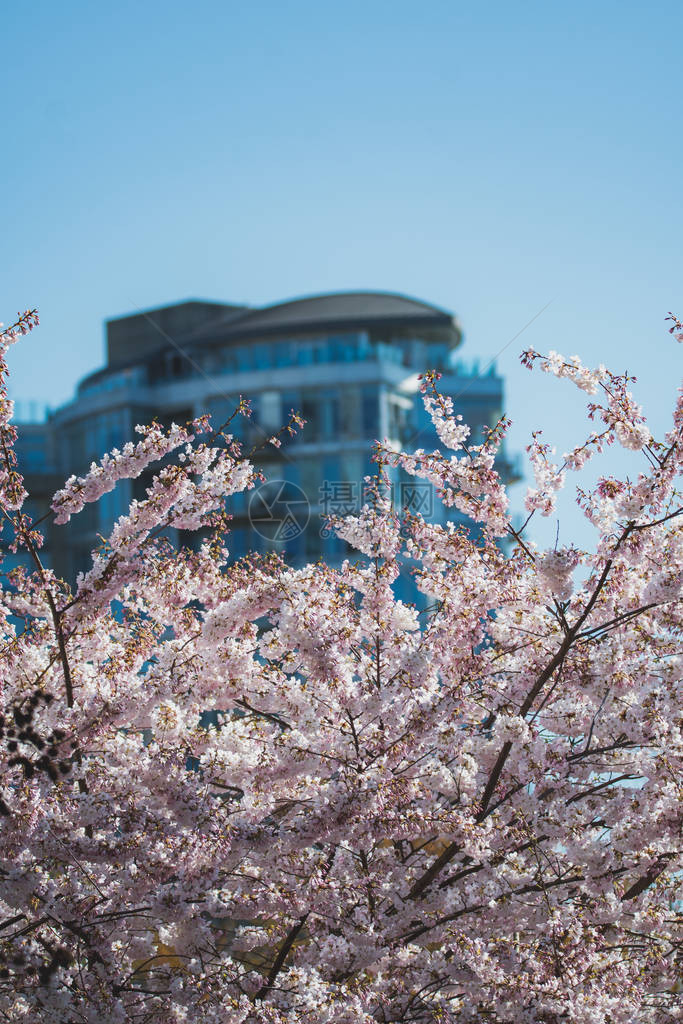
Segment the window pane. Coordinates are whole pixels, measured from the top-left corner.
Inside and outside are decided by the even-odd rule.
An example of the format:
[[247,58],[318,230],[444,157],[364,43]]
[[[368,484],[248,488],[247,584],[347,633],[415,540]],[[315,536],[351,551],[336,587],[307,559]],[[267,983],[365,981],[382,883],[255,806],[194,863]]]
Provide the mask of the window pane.
[[367,436],[371,436],[373,439],[378,437],[379,431],[379,412],[378,395],[376,389],[363,388],[361,400],[361,418],[363,433]]

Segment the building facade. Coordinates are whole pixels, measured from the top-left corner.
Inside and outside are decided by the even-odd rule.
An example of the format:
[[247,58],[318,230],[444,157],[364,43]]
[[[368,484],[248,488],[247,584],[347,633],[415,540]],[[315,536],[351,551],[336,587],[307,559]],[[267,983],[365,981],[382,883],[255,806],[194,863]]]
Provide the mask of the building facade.
[[[362,292],[323,295],[257,308],[192,300],[110,320],[106,323],[107,365],[81,381],[74,399],[51,414],[46,424],[20,425],[19,459],[34,497],[33,513],[41,513],[50,493],[71,473],[83,474],[103,453],[135,437],[135,424],[182,422],[208,412],[217,426],[235,410],[242,394],[252,402],[252,419],[235,418],[230,428],[269,480],[263,488],[229,499],[234,522],[229,547],[234,558],[251,551],[279,550],[294,564],[323,557],[332,563],[345,555],[344,545],[325,526],[324,514],[344,514],[361,507],[364,477],[375,470],[370,458],[374,440],[384,439],[407,450],[438,448],[438,440],[420,401],[418,375],[432,369],[442,372],[441,390],[454,397],[457,409],[472,428],[474,442],[483,425],[495,423],[503,409],[503,382],[493,368],[483,375],[456,360],[463,336],[454,315],[416,299],[388,293]],[[89,566],[90,553],[134,498],[144,496],[145,477],[135,481],[122,481],[96,505],[89,506],[67,526],[48,530],[46,559],[59,575],[71,581]],[[435,519],[443,517],[429,485],[393,478],[398,502]],[[287,420],[291,409],[301,412],[306,427],[278,449],[267,442]],[[502,468],[509,478],[514,469],[507,463]]]

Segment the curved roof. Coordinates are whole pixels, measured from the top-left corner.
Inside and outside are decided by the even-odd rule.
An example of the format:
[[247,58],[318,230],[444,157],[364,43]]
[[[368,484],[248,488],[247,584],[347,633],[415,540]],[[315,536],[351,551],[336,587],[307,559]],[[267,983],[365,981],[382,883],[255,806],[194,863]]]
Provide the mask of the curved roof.
[[451,318],[449,314],[433,306],[418,300],[391,293],[359,292],[355,293],[335,293],[299,299],[273,305],[247,315],[250,325],[267,325],[274,323],[283,326],[290,322],[300,323],[314,321],[353,319],[410,317]]
[[386,332],[386,340],[418,329],[423,336],[446,342],[454,349],[463,338],[459,325],[452,314],[426,302],[396,293],[361,291],[314,295],[258,308],[195,300],[190,300],[107,320],[107,366],[85,378],[80,386],[88,385],[111,370],[134,365],[154,357],[171,343],[207,346],[248,342],[260,338],[303,334],[373,330]]
[[380,292],[342,292],[305,297],[257,309],[248,309],[240,314],[223,317],[201,327],[192,337],[218,336],[222,338],[300,330],[308,331],[317,328],[333,328],[340,329],[373,325],[414,325],[452,328],[459,334],[453,315],[435,306],[400,294]]

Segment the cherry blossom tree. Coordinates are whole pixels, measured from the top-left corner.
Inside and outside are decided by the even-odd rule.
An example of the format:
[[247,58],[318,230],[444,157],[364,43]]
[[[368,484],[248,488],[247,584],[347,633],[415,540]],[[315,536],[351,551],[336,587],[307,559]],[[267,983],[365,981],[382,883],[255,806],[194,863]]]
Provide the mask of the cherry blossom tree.
[[[147,493],[118,522],[72,590],[40,562],[40,528],[22,510],[26,495],[13,450],[12,408],[5,389],[7,347],[38,322],[32,310],[1,336],[0,511],[26,567],[8,572],[1,595],[0,1019],[29,1024],[160,1024],[490,1022],[494,1024],[665,1024],[681,1018],[681,637],[683,396],[664,439],[652,437],[626,377],[551,353],[525,352],[522,360],[588,392],[592,433],[559,459],[536,433],[528,449],[533,472],[524,527],[514,526],[496,463],[507,425],[503,420],[475,445],[433,376],[423,379],[424,399],[441,441],[440,451],[404,453],[377,445],[378,470],[366,507],[332,526],[358,553],[336,569],[319,563],[295,570],[273,556],[230,562],[225,497],[254,485],[257,472],[224,425],[212,429],[205,418],[183,426],[138,428],[140,439],[104,456],[83,478],[70,478],[51,503],[55,524],[65,523],[121,480],[159,463]],[[594,550],[536,548],[529,536],[533,516],[551,514],[564,479],[613,443],[641,454],[634,480],[606,476],[578,494],[579,507],[598,532]],[[434,483],[445,505],[464,513],[475,526],[436,525],[392,507],[382,477],[393,467]],[[426,603],[423,612],[396,599],[393,584],[408,564]],[[174,550],[165,538],[169,527],[203,531],[200,550]]]

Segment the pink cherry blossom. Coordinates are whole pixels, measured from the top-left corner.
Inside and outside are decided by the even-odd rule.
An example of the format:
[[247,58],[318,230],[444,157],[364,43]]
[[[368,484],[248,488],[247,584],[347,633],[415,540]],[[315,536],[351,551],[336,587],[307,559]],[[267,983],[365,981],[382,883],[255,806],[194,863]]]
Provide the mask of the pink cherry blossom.
[[[0,337],[0,504],[27,564],[9,573],[0,595],[0,1017],[21,1024],[258,1024],[482,1024],[671,1024],[680,1018],[683,722],[681,716],[683,392],[664,438],[652,438],[627,378],[554,354],[523,353],[524,362],[571,382],[590,396],[588,432],[560,459],[535,432],[528,449],[532,475],[525,526],[516,527],[500,467],[508,421],[502,419],[477,445],[432,374],[421,385],[441,446],[433,452],[375,448],[378,469],[361,512],[329,524],[355,551],[342,565],[289,566],[274,555],[233,560],[225,497],[254,485],[257,472],[232,439],[222,444],[205,419],[183,426],[139,428],[140,437],[66,482],[51,503],[55,532],[88,503],[158,462],[144,497],[131,503],[72,590],[40,563],[40,533],[21,510],[26,494],[12,450],[16,437],[5,387],[7,345],[38,322],[32,310]],[[568,475],[615,441],[646,454],[634,481],[606,474],[577,493],[578,508],[598,529],[593,551],[569,545],[539,552],[533,541],[534,515],[549,515]],[[431,522],[391,504],[387,476],[398,468],[431,484],[459,521]],[[164,538],[169,527],[202,531],[198,550],[173,549]],[[422,601],[417,607],[396,598],[397,580],[412,571]],[[304,424],[296,412],[272,441]]]

